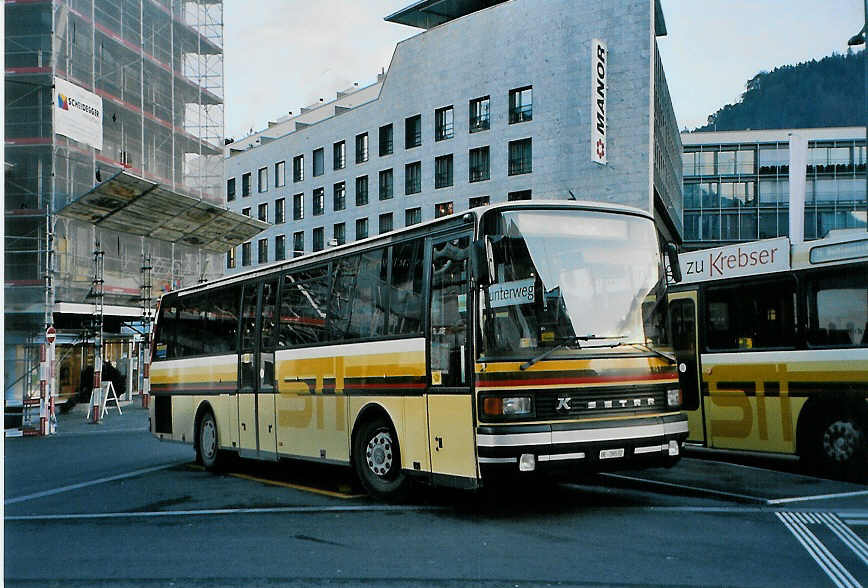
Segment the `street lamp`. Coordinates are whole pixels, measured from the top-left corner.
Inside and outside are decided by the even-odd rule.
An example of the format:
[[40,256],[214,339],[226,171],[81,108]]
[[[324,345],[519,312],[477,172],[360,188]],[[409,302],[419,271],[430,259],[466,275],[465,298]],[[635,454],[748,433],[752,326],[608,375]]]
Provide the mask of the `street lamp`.
[[[868,40],[868,0],[865,0],[865,10],[864,12],[865,22],[861,31],[848,40],[848,46],[866,45],[863,49],[863,61],[865,64],[865,108],[866,116],[868,116],[868,43],[865,42]],[[866,230],[868,230],[868,161],[863,161],[866,165]],[[866,135],[865,160],[868,160],[868,120],[866,120]]]

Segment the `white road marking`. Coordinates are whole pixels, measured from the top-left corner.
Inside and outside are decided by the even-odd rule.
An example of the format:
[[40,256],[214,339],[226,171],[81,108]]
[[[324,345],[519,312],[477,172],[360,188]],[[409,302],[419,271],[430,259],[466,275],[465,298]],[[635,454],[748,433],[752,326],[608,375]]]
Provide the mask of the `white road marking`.
[[861,585],[828,549],[808,528],[804,520],[808,518],[800,513],[776,512],[776,516],[799,542],[833,583],[840,588],[861,588]]
[[188,510],[133,512],[94,513],[6,516],[5,521],[53,521],[99,519],[136,518],[217,515],[294,513],[299,514],[350,512],[433,512],[446,510],[450,507],[399,505],[356,505],[354,506],[302,506],[284,507]]
[[129,478],[170,468],[184,463],[188,460],[184,460],[167,464],[116,475],[60,487],[27,495],[6,499],[4,503],[6,505],[13,504],[62,493],[108,482]]
[[818,495],[813,495],[767,500],[766,503],[770,505],[784,504],[798,502],[820,500],[859,496],[868,496],[868,490],[863,491],[857,491],[837,493]]
[[670,488],[675,488],[697,492],[707,495],[716,496],[762,504],[767,504],[767,499],[761,497],[729,492],[701,487],[636,477],[613,473],[601,473],[600,476],[639,482],[653,486],[660,486]]

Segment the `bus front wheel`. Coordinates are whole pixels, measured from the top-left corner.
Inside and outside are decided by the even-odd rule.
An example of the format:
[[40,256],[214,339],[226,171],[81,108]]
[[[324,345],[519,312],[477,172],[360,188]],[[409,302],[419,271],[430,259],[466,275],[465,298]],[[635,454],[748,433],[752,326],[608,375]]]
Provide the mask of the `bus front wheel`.
[[354,440],[353,453],[353,461],[356,472],[363,486],[372,496],[383,499],[396,500],[402,497],[406,491],[408,482],[406,475],[401,470],[401,459],[397,436],[387,421],[380,419],[366,421],[360,425]]
[[219,449],[217,424],[212,412],[206,411],[201,417],[198,428],[198,437],[196,446],[197,460],[209,471],[218,471],[222,463],[222,453]]
[[811,428],[803,456],[811,469],[822,474],[851,479],[864,476],[868,466],[868,420],[865,415],[855,411],[825,411]]

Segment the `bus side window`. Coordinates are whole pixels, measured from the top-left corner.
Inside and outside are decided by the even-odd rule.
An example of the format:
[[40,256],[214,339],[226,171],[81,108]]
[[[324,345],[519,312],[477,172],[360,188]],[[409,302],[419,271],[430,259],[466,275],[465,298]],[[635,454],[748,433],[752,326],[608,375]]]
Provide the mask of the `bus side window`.
[[736,350],[794,347],[796,338],[795,297],[795,280],[790,277],[778,280],[710,287],[706,291],[706,304],[707,345],[709,349]]
[[325,328],[326,324],[329,291],[328,272],[327,267],[318,267],[285,274],[281,296],[280,308],[279,347],[313,344],[326,340]]
[[387,330],[389,335],[403,335],[421,333],[422,329],[422,290],[424,242],[421,238],[412,241],[395,245],[392,249],[391,268],[391,280],[389,314]]
[[809,275],[807,283],[808,333],[808,343],[813,346],[865,346],[868,342],[868,273],[861,271],[847,271],[847,268],[839,268],[833,272],[825,272]]

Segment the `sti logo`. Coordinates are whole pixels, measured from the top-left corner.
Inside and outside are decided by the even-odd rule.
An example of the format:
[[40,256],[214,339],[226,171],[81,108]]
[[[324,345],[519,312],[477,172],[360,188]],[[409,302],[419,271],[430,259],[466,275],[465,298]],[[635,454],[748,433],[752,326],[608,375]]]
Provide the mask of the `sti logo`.
[[69,111],[69,105],[67,96],[62,94],[58,93],[57,97],[58,103],[58,108]]

